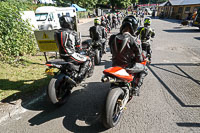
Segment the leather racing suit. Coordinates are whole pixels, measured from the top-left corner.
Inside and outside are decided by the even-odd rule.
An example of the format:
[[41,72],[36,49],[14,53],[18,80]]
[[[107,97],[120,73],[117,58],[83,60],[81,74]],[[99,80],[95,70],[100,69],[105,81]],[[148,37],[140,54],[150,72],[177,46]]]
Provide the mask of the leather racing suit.
[[150,45],[151,46],[150,42],[150,38],[153,38],[155,35],[155,33],[150,26],[143,26],[145,27],[141,27],[137,30],[136,35],[140,35],[139,36],[142,43],[142,50],[146,51],[147,55],[150,57],[151,57],[151,53],[152,53],[151,49]]
[[105,51],[106,47],[107,34],[106,31],[104,27],[99,25],[94,26],[90,27],[89,31],[90,33],[90,37],[92,40],[93,41],[100,41],[100,42],[103,46],[103,50],[104,54],[106,50]]
[[110,37],[109,44],[111,50],[112,56],[112,66],[119,66],[124,68],[128,71],[127,72],[134,74],[132,73],[137,73],[137,74],[133,81],[135,86],[132,87],[134,87],[138,86],[139,87],[142,85],[144,77],[147,75],[147,67],[139,63],[143,61],[143,60],[141,47],[135,42],[135,38],[128,32],[123,32],[125,33],[118,33],[117,35],[113,35]]
[[79,53],[81,49],[80,44],[80,40],[79,40],[77,32],[66,28],[62,28],[55,32],[55,36],[56,42],[58,46],[60,55],[62,59],[63,59],[67,62],[69,62],[73,63],[77,65],[81,65],[79,72],[79,76],[83,76],[86,72],[87,69],[90,62],[90,58],[84,55],[79,54]]

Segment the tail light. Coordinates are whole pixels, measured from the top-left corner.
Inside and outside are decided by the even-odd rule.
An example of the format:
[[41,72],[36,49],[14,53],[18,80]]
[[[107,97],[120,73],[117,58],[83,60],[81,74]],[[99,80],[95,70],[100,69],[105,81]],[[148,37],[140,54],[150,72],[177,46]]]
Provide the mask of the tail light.
[[51,64],[44,64],[47,66],[51,67],[53,65]]

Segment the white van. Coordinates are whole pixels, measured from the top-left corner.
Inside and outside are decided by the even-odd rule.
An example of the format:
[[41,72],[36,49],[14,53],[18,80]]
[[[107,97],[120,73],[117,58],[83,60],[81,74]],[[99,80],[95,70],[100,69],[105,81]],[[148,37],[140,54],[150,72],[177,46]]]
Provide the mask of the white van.
[[28,21],[30,25],[32,30],[35,31],[33,30],[38,30],[38,26],[36,20],[34,11],[22,11],[21,13],[20,11],[21,17],[24,21]]
[[64,16],[62,15],[66,15],[75,19],[76,22],[76,9],[73,7],[60,7],[48,6],[44,6],[42,7],[38,7],[36,10],[35,14],[39,30],[47,30],[58,29],[60,28],[59,17]]

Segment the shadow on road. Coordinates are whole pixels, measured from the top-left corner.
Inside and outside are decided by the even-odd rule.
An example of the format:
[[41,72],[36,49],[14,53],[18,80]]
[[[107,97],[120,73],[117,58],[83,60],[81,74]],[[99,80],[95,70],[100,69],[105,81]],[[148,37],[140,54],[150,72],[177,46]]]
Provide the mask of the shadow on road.
[[35,111],[38,107],[42,107],[43,112],[40,113],[35,116],[29,120],[30,126],[39,125],[54,119],[57,119],[61,117],[64,117],[63,122],[63,126],[68,130],[72,132],[100,132],[106,130],[101,123],[102,113],[108,90],[109,90],[109,84],[107,84],[99,82],[92,82],[85,84],[87,86],[84,88],[79,89],[81,90],[76,90],[72,92],[68,101],[66,104],[58,108],[56,108],[51,104],[45,100],[38,101],[40,104],[35,107]]
[[90,35],[83,35],[80,37],[86,37],[90,38]]
[[200,123],[177,123],[178,126],[183,127],[200,127]]
[[42,83],[48,83],[51,76],[46,76],[48,77],[37,80],[27,80],[11,81],[8,79],[0,79],[0,86],[1,90],[6,91],[12,90],[17,92],[9,96],[4,99],[1,100],[2,103],[6,103],[13,104],[13,100],[14,101],[21,99],[22,101],[22,105],[26,103],[27,101],[36,96],[37,96],[43,92],[44,92],[45,88],[45,86],[38,86]]
[[175,29],[180,29],[184,28],[180,26],[178,27],[172,27]]
[[191,33],[200,32],[200,30],[196,29],[173,29],[169,30],[162,30],[166,32],[177,33]]
[[200,40],[200,37],[194,37],[194,39]]
[[[186,96],[192,97],[191,99],[197,95],[193,94],[190,94],[190,92],[187,92],[188,91],[183,89],[190,88],[190,89],[193,87],[188,87],[189,85],[191,86],[191,84],[187,83],[188,86],[186,86],[183,84],[181,89],[179,93],[177,93],[177,88],[171,87],[170,84],[173,84],[173,86],[176,86],[176,84],[180,86],[181,86],[180,84],[176,83],[178,81],[178,79],[176,79],[177,81],[173,81],[173,79],[171,76],[173,75],[180,78],[185,78],[190,80],[190,82],[192,82],[198,86],[200,87],[200,79],[198,80],[189,75],[188,72],[187,72],[180,67],[195,67],[195,66],[199,68],[200,64],[190,63],[161,63],[159,64],[152,64],[149,66],[148,67],[149,69],[152,73],[164,87],[182,107],[200,107],[200,105],[192,104],[185,104],[182,99],[178,94],[183,93],[184,93],[184,91],[189,94]],[[179,81],[183,83],[186,82],[184,79],[183,81]],[[168,74],[172,74],[169,78]],[[173,72],[171,69],[173,66]],[[173,83],[168,83],[166,82],[171,82]],[[188,83],[189,81],[187,79]]]

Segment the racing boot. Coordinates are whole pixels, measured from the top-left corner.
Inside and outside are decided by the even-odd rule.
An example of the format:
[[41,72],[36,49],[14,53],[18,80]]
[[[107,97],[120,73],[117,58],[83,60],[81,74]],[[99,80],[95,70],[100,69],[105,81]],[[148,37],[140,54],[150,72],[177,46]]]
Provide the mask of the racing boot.
[[85,78],[87,70],[88,70],[90,60],[89,62],[89,60],[84,63],[83,64],[82,66],[81,64],[81,68],[78,75],[77,76],[77,80],[79,83]]
[[144,78],[147,74],[147,70],[145,66],[145,71],[140,73],[139,72],[139,77],[135,77],[137,78],[134,80],[133,90],[133,94],[136,96],[139,96],[140,91],[140,87],[142,86]]
[[131,92],[132,95],[139,96],[140,90],[140,88],[142,84],[142,82],[139,82],[139,78],[138,78],[134,80],[134,83],[132,87],[130,92]]

